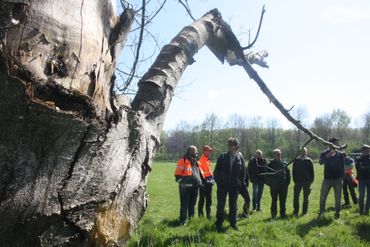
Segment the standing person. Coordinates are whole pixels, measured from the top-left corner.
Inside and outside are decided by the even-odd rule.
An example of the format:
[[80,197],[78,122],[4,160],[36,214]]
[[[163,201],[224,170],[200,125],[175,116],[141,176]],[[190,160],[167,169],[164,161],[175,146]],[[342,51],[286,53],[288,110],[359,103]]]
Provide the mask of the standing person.
[[[324,166],[324,179],[322,183],[320,195],[320,207],[319,218],[322,218],[324,216],[326,200],[329,192],[332,187],[334,188],[335,204],[335,218],[339,219],[340,215],[341,205],[341,200],[342,186],[344,174],[344,157],[343,153],[339,151],[332,147],[331,147],[322,153],[321,152],[319,163]],[[332,143],[339,147],[339,138],[334,137],[328,140]]]
[[213,150],[210,146],[206,145],[202,147],[203,154],[198,161],[199,165],[199,167],[202,171],[203,172],[204,180],[203,187],[202,185],[199,189],[198,214],[198,216],[204,216],[203,212],[204,202],[206,203],[205,207],[206,211],[206,215],[209,219],[211,216],[212,193],[212,189],[214,182],[213,175],[211,169],[211,163],[210,159],[212,150]]
[[[356,164],[357,176],[359,183],[359,211],[360,215],[369,215],[370,201],[370,150],[370,146],[366,144],[362,146],[362,152],[361,156],[356,159]],[[366,194],[366,203],[364,206],[365,192]]]
[[266,164],[266,160],[262,156],[262,151],[258,149],[257,149],[253,158],[251,158],[248,164],[248,172],[250,180],[252,184],[253,194],[252,204],[253,210],[261,211],[261,207],[260,204],[263,192],[264,186],[264,178],[261,174],[265,172]]
[[217,231],[222,231],[222,224],[224,220],[224,211],[226,200],[227,194],[229,201],[229,219],[230,225],[234,230],[238,230],[236,224],[237,208],[238,188],[244,179],[245,173],[245,167],[243,163],[242,159],[237,151],[239,146],[239,141],[235,138],[232,137],[228,139],[228,152],[224,153],[219,156],[215,167],[214,174],[214,178],[217,184],[217,206],[216,221],[215,223]]
[[242,161],[242,165],[244,166],[245,174],[244,179],[240,182],[238,190],[239,190],[239,194],[243,197],[244,202],[243,207],[243,212],[242,217],[245,218],[249,218],[250,201],[251,203],[250,196],[248,190],[249,180],[249,176],[245,165],[245,161],[243,156],[241,152],[238,152],[239,155]]
[[180,207],[180,224],[186,225],[188,218],[194,217],[194,212],[198,193],[198,189],[202,184],[201,170],[199,169],[197,159],[197,148],[192,145],[188,147],[187,151],[183,157],[178,161],[175,172],[176,181],[179,183]]
[[308,208],[309,199],[309,195],[311,191],[311,185],[314,180],[314,168],[312,160],[307,156],[307,148],[303,147],[300,152],[300,156],[295,159],[293,163],[292,173],[293,177],[294,184],[294,194],[293,205],[294,211],[293,213],[297,218],[299,210],[299,198],[302,188],[303,190],[303,198],[302,215],[307,214]]
[[343,181],[343,190],[344,202],[343,207],[348,207],[350,206],[350,202],[348,192],[348,189],[350,193],[353,203],[357,205],[358,201],[355,190],[356,182],[357,182],[353,175],[354,160],[348,156],[345,152],[343,152],[345,161],[345,175]]
[[275,158],[266,165],[266,171],[271,174],[265,177],[266,181],[266,184],[270,186],[271,202],[271,215],[272,219],[275,219],[277,215],[277,201],[279,197],[280,209],[280,214],[281,218],[286,218],[286,203],[288,188],[289,183],[290,185],[290,171],[287,166],[287,164],[282,160],[281,153],[280,149],[273,150],[273,157]]

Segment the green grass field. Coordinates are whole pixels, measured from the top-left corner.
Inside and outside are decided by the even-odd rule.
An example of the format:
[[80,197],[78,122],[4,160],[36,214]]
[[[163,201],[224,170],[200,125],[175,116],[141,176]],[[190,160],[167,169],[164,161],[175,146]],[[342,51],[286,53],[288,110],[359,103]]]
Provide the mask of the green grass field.
[[[174,179],[173,174],[175,167],[175,163],[154,163],[148,182],[149,206],[137,229],[129,242],[129,246],[262,246],[370,246],[370,217],[359,216],[357,205],[350,208],[342,209],[340,220],[334,220],[334,194],[332,190],[327,200],[327,211],[324,219],[318,220],[319,197],[323,171],[323,167],[315,163],[315,179],[310,197],[309,211],[307,215],[296,218],[292,216],[293,208],[293,181],[289,187],[287,206],[288,218],[283,220],[278,218],[272,221],[270,217],[270,198],[269,187],[265,186],[262,202],[262,212],[252,212],[249,219],[238,218],[238,224],[240,231],[235,231],[228,227],[229,223],[225,220],[224,225],[228,230],[224,233],[217,233],[214,225],[217,200],[216,199],[216,185],[213,189],[212,219],[197,218],[197,209],[194,217],[187,226],[179,226],[179,203],[178,186]],[[242,213],[242,199],[239,195],[238,204],[238,213]],[[249,189],[251,196],[251,185]]]

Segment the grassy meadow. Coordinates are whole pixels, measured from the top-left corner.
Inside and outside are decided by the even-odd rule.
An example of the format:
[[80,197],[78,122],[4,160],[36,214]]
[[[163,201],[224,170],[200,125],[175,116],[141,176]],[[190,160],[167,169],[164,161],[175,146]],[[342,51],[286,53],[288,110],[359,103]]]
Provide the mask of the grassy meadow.
[[[262,212],[251,212],[249,219],[238,218],[237,225],[241,231],[235,231],[230,228],[226,219],[223,227],[227,229],[224,233],[217,233],[214,225],[217,200],[216,199],[216,186],[213,186],[212,219],[201,218],[197,217],[197,205],[194,218],[185,226],[179,226],[179,199],[178,186],[174,179],[173,174],[175,167],[175,163],[154,163],[152,172],[149,176],[148,185],[149,203],[148,208],[138,227],[129,242],[129,246],[239,246],[355,246],[370,246],[370,216],[363,217],[358,214],[358,205],[343,209],[339,220],[334,219],[334,195],[333,190],[330,191],[326,205],[327,211],[324,219],[317,220],[320,190],[323,174],[323,167],[315,163],[315,177],[310,198],[308,214],[297,218],[293,217],[293,180],[289,187],[287,203],[287,219],[280,219],[279,217],[275,220],[270,220],[270,198],[269,187],[265,186],[262,202]],[[243,201],[239,195],[238,204],[238,213],[241,214]],[[252,198],[252,189],[250,184],[249,189],[250,194]],[[302,204],[302,194],[299,202]],[[228,212],[228,204],[225,208]]]

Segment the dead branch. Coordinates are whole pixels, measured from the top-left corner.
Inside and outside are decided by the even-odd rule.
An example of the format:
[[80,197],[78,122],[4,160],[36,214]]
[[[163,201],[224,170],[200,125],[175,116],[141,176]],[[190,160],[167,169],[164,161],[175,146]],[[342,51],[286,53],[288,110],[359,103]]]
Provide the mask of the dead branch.
[[266,12],[265,7],[265,5],[263,5],[263,8],[262,8],[260,20],[257,32],[255,38],[252,43],[248,44],[248,46],[244,47],[241,48],[244,50],[249,49],[254,45],[258,38],[260,31],[263,19],[264,13]]

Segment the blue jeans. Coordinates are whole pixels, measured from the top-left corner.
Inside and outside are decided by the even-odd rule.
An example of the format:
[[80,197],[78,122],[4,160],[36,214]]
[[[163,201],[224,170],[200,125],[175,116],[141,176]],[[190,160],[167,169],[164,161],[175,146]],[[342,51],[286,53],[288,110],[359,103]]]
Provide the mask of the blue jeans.
[[252,185],[253,191],[253,195],[252,204],[253,210],[260,210],[260,204],[263,192],[264,186],[264,181],[262,180],[258,180],[260,181],[253,182]]
[[[370,194],[369,196],[370,190],[370,179],[362,179],[360,180],[359,181],[359,208],[360,214],[367,214],[369,213],[370,203]],[[364,206],[365,192],[367,189],[366,196],[366,203],[364,208]]]

